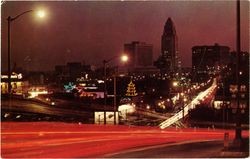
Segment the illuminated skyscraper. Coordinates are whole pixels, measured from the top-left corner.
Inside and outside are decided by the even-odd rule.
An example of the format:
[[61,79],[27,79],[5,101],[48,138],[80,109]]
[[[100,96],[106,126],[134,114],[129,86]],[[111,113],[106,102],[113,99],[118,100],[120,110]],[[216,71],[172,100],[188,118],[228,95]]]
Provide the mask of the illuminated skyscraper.
[[174,24],[170,17],[168,18],[165,24],[163,33],[161,41],[161,55],[155,63],[155,64],[162,72],[166,72],[166,73],[170,72],[174,72],[176,71],[178,66],[177,55],[177,36]]

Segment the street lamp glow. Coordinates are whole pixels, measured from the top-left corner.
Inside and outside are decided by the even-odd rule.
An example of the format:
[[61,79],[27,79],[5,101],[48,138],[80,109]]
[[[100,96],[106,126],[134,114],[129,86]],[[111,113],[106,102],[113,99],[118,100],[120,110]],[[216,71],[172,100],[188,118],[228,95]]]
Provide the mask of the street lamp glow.
[[173,84],[174,87],[177,87],[178,86],[178,82],[176,81],[174,81]]
[[128,60],[128,56],[126,55],[122,55],[121,58],[122,63],[123,62],[127,62]]
[[46,15],[45,11],[41,10],[37,11],[37,16],[40,18],[44,18]]

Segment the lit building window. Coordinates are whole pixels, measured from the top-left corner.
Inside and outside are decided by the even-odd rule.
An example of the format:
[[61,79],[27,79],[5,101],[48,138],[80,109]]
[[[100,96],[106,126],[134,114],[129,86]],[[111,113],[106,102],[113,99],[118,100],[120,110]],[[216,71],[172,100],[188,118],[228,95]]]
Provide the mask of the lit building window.
[[240,88],[241,93],[242,92],[246,92],[247,90],[246,89],[246,85],[241,85]]

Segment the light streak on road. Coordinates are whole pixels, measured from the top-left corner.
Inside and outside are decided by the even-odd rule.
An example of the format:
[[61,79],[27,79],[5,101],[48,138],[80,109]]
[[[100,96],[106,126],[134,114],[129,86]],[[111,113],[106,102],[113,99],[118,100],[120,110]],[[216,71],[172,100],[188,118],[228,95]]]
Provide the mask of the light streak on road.
[[[202,101],[206,98],[210,96],[215,90],[217,87],[217,83],[215,78],[212,84],[209,88],[204,91],[199,93],[190,103],[184,106],[184,117],[189,113],[187,112],[191,109],[194,109],[196,105],[200,104],[200,101]],[[179,120],[183,118],[183,110],[182,110],[178,112],[173,116],[171,117],[159,124],[160,128],[163,129],[167,128],[168,127],[173,124]]]
[[136,108],[136,112],[145,116],[148,116],[156,118],[165,120],[169,118],[171,115],[170,114],[172,113],[166,113],[164,114],[155,112],[155,111],[146,110],[142,108]]
[[[199,129],[189,129],[191,128],[177,130],[173,128],[162,130],[157,127],[135,127],[118,125],[114,126],[98,125],[85,125],[51,122],[2,122],[2,129],[1,154],[3,158],[75,158],[92,157],[90,158],[102,157],[106,154],[121,152],[133,148],[138,148],[155,145],[177,143],[188,141],[194,141],[213,140],[217,139],[222,140],[225,130],[215,129],[217,130]],[[230,139],[232,140],[234,131],[232,130],[228,130]],[[249,135],[249,131],[244,131],[243,133],[244,137]]]

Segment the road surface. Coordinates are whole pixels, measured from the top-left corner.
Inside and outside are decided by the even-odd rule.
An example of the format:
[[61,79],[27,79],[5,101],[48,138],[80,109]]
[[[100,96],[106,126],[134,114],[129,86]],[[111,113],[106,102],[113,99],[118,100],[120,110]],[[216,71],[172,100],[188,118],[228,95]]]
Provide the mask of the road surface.
[[[223,140],[225,130],[191,129],[177,129],[170,128],[162,130],[157,127],[133,127],[117,125],[118,126],[104,125],[94,125],[74,124],[55,122],[2,122],[1,151],[2,158],[55,158],[96,157],[104,157],[105,155],[119,152],[123,152],[126,150],[156,145],[176,143],[188,141],[215,140]],[[228,132],[231,139],[234,137],[234,130]],[[243,136],[248,136],[249,132],[244,130]]]
[[105,155],[105,157],[112,158],[148,158],[150,155],[150,158],[187,158],[185,157],[194,158],[211,158],[218,157],[221,152],[223,148],[223,141],[205,141],[203,142],[187,142],[170,144],[160,145],[143,148],[138,149],[130,150],[116,154],[111,154]]

